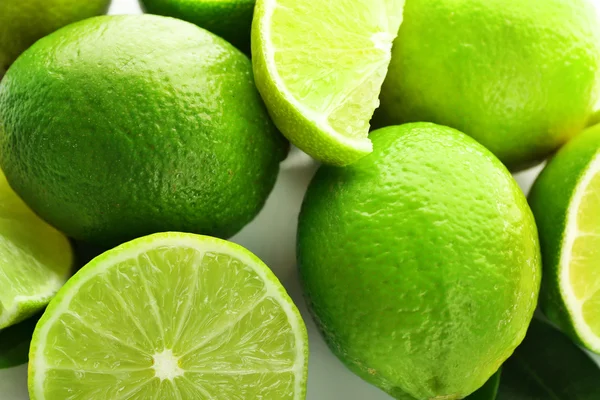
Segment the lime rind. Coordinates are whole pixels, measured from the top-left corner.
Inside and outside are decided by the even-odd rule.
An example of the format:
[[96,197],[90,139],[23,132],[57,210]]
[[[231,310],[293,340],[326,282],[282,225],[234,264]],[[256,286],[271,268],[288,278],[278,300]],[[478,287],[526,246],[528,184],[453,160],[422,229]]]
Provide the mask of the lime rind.
[[581,233],[578,227],[578,213],[582,204],[586,191],[592,181],[600,172],[600,151],[592,159],[587,168],[583,173],[570,200],[566,218],[566,227],[559,259],[559,285],[560,291],[573,324],[574,332],[587,348],[594,352],[600,353],[600,337],[596,335],[586,321],[583,314],[582,309],[585,303],[586,299],[580,300],[572,287],[571,274],[571,264],[573,257],[573,249],[575,242]]
[[[44,399],[44,384],[47,373],[54,369],[45,358],[45,348],[51,328],[66,314],[70,312],[72,302],[82,287],[112,268],[144,254],[148,251],[159,247],[188,248],[204,252],[214,252],[230,255],[253,270],[262,281],[268,298],[276,302],[284,312],[295,338],[295,362],[291,370],[295,377],[295,399],[304,399],[306,389],[308,350],[307,332],[299,312],[286,292],[272,272],[255,256],[239,245],[215,238],[197,235],[178,233],[161,233],[138,239],[120,246],[99,256],[79,271],[59,292],[47,308],[34,333],[30,353],[29,386],[31,399]],[[164,389],[161,378],[157,394],[173,389]],[[141,371],[131,371],[123,370],[127,373],[135,374]],[[134,387],[132,392],[139,388]],[[141,370],[147,371],[148,367]],[[153,312],[158,313],[154,308]]]
[[[381,88],[391,57],[391,48],[401,22],[403,1],[393,1],[399,9],[397,18],[388,18],[385,14],[387,31],[372,35],[372,50],[379,52],[379,61],[364,63],[375,65],[370,74],[364,75],[361,81],[333,105],[323,110],[312,110],[301,102],[288,88],[278,70],[275,60],[275,47],[270,36],[271,32],[270,25],[275,9],[279,6],[277,0],[259,0],[256,5],[252,31],[252,48],[254,72],[257,86],[266,104],[270,115],[281,132],[295,145],[319,161],[334,165],[348,165],[372,152],[372,144],[368,137],[369,121],[353,121],[368,108],[369,119],[379,104],[378,93],[364,93],[362,85],[367,81],[374,81],[371,86]],[[342,120],[341,125],[347,124],[347,130],[353,132],[344,134],[332,126],[340,124],[329,119],[336,113],[351,115],[346,121]],[[343,102],[353,96],[357,97],[350,105]],[[387,0],[380,2],[383,8],[387,10]]]
[[10,307],[5,307],[0,301],[0,330],[23,321],[42,309],[46,306],[56,293],[61,286],[67,281],[66,275],[64,278],[54,277],[50,278],[47,285],[41,288],[35,288],[39,293],[35,295],[27,296],[23,295],[15,296]]

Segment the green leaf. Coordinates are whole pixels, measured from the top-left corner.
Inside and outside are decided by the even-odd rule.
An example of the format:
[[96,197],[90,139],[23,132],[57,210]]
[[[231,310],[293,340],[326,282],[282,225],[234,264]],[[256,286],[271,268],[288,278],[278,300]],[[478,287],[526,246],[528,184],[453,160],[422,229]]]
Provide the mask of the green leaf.
[[37,315],[20,323],[0,331],[0,369],[10,368],[27,363],[28,359],[29,348],[34,329],[41,315]]
[[534,318],[524,341],[517,349],[512,357],[504,364],[498,396],[498,400],[596,400],[600,399],[600,369],[592,359],[566,336],[548,324]]
[[494,400],[497,398],[497,394],[500,383],[501,375],[501,370],[499,370],[478,390],[466,398],[465,400]]
[[93,259],[103,253],[110,249],[106,248],[102,248],[91,244],[86,243],[82,241],[78,241],[72,240],[71,243],[72,243],[75,255],[75,271],[79,270]]

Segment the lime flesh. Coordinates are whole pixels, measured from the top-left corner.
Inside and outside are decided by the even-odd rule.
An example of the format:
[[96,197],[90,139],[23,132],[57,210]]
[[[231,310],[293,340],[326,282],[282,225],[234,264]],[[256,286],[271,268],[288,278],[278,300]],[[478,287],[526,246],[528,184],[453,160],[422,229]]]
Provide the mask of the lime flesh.
[[70,243],[66,237],[39,218],[27,206],[11,189],[3,173],[0,171],[0,330],[21,321],[32,315],[47,305],[50,300],[68,278],[73,262],[73,255]]
[[167,233],[154,235],[132,241],[98,257],[74,276],[49,306],[35,331],[30,354],[30,394],[33,399],[211,399],[304,399],[307,362],[307,340],[305,327],[295,306],[270,270],[247,250],[223,240],[189,234]]
[[561,149],[549,162],[536,181],[529,196],[529,200],[538,225],[543,256],[544,270],[540,304],[547,317],[580,344],[590,350],[600,354],[600,248],[600,126],[596,125],[582,132]]
[[252,33],[253,64],[257,86],[277,126],[290,141],[313,157],[329,164],[346,165],[371,152],[372,144],[367,137],[371,116],[379,104],[378,96],[391,58],[391,47],[401,22],[404,0],[353,0],[316,2],[305,0],[259,0],[256,5]]

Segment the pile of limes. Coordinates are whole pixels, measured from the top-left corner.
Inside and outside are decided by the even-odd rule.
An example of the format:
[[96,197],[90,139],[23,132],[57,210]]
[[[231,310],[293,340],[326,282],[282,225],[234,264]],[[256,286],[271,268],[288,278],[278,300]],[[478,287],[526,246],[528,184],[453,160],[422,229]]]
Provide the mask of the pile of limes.
[[[532,320],[539,298],[543,314],[578,344],[600,355],[600,126],[590,126],[600,94],[600,15],[593,0],[257,0],[143,0],[145,11],[158,14],[105,16],[109,1],[7,0],[0,2],[0,168],[0,301],[0,348],[0,368],[27,361],[14,350],[27,347],[28,333],[35,327],[29,351],[29,392],[32,400],[192,399],[305,400],[308,371],[308,334],[298,309],[272,271],[251,252],[226,240],[250,223],[263,207],[291,143],[322,163],[308,189],[299,218],[297,245],[298,267],[310,312],[333,353],[359,376],[400,400],[512,400],[547,398],[585,400],[600,397],[599,369],[559,332],[541,322]],[[527,199],[511,174],[550,158]],[[103,253],[72,274],[79,263],[72,247],[97,246]],[[561,356],[577,364],[576,372],[561,364]]]

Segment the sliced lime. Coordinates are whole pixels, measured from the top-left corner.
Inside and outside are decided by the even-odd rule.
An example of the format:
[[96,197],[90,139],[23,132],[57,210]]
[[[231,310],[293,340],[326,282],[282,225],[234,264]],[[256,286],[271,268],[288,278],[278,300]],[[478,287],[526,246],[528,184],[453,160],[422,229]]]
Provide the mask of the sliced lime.
[[291,142],[310,155],[323,162],[339,165],[349,164],[372,151],[372,144],[368,138],[369,122],[379,103],[378,97],[391,57],[391,48],[401,23],[404,0],[352,0],[330,1],[288,0],[257,0],[252,31],[252,53],[256,83],[277,126]]
[[165,233],[141,238],[118,247],[99,256],[77,273],[55,297],[37,326],[31,346],[29,382],[31,398],[35,400],[92,399],[304,399],[307,369],[307,332],[298,311],[272,272],[257,258],[242,247],[219,239],[189,234]]
[[600,353],[600,124],[586,130],[564,146],[548,164],[534,185],[530,197],[530,203],[538,224],[543,254],[544,272],[540,302],[544,313],[567,333],[591,351]]
[[73,262],[73,254],[70,243],[66,237],[35,215],[10,187],[3,173],[0,172],[0,329],[6,328],[31,316],[45,307],[58,290],[68,278]]
[[600,152],[583,175],[579,185],[572,198],[567,219],[567,225],[561,262],[563,266],[561,277],[563,281],[563,290],[573,310],[578,329],[596,349],[600,349],[600,184]]

